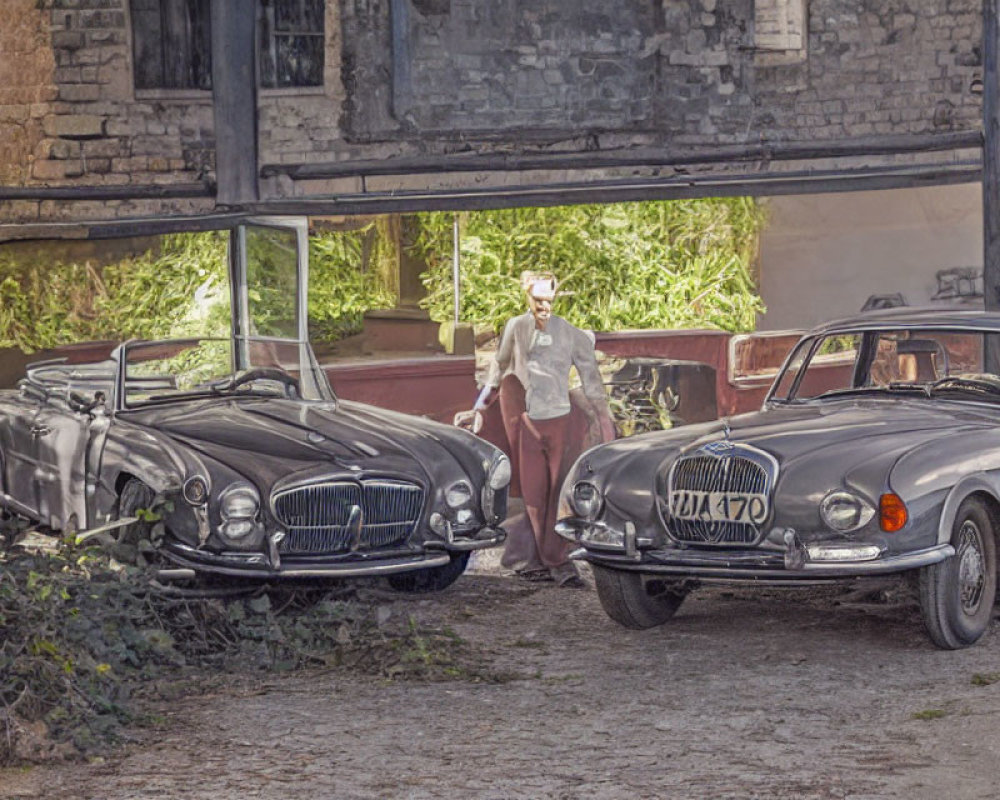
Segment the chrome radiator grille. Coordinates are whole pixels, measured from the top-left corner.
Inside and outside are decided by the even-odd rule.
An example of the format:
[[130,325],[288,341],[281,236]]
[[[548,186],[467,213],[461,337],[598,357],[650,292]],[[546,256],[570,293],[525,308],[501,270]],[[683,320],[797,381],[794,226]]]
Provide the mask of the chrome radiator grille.
[[686,492],[702,498],[704,502],[714,501],[717,505],[724,501],[719,498],[726,497],[727,509],[731,497],[734,509],[739,499],[746,504],[751,497],[754,504],[763,504],[763,512],[755,505],[756,519],[735,520],[731,519],[682,519],[672,513],[668,504],[664,509],[670,535],[676,540],[683,542],[726,545],[731,544],[752,544],[758,541],[761,535],[760,521],[769,514],[771,492],[777,468],[773,458],[762,452],[744,445],[717,444],[707,446],[675,463],[668,480],[667,497],[675,497],[677,492]]
[[279,552],[286,554],[332,554],[358,549],[382,548],[404,543],[413,531],[423,504],[423,491],[419,485],[401,481],[374,480],[361,482],[344,481],[307,485],[278,493],[273,499],[272,506],[277,519],[288,531],[279,545]]

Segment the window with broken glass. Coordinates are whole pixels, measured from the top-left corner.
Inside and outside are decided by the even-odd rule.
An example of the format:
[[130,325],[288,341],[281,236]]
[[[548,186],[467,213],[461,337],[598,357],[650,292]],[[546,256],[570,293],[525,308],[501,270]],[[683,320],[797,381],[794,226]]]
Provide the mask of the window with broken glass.
[[258,26],[260,84],[262,88],[276,88],[321,86],[323,82],[324,52],[324,0],[260,0]]
[[[135,88],[141,90],[170,89],[211,90],[211,0],[131,0]],[[277,88],[322,86],[325,48],[324,0],[258,0],[257,17],[260,87]]]

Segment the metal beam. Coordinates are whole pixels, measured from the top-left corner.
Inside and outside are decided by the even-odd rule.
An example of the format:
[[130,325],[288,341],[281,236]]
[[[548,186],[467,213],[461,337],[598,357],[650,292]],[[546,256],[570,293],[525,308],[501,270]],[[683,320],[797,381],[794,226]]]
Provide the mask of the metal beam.
[[258,213],[304,215],[351,215],[432,211],[468,211],[533,206],[550,206],[586,203],[646,201],[707,197],[791,195],[922,187],[977,182],[981,180],[982,168],[978,161],[862,170],[809,171],[763,174],[757,173],[702,177],[641,178],[556,185],[547,183],[515,186],[474,188],[457,190],[373,192],[277,199],[260,203],[254,210]]
[[983,200],[984,256],[984,287],[985,307],[990,310],[1000,309],[1000,87],[998,69],[998,49],[1000,45],[1000,24],[998,20],[998,0],[984,0],[983,29],[984,90],[983,95],[983,126],[984,136],[982,190]]
[[488,154],[460,153],[327,163],[264,165],[261,169],[262,178],[285,174],[295,180],[328,179],[368,176],[430,174],[445,172],[504,172],[538,170],[599,169],[615,167],[653,167],[682,165],[785,161],[867,156],[886,156],[982,148],[983,138],[979,130],[937,134],[915,134],[862,137],[832,141],[780,142],[693,148],[689,147],[652,148],[643,147],[590,151],[552,151],[523,154]]
[[256,56],[256,26],[257,0],[211,0],[213,99],[216,143],[215,152],[217,184],[217,203],[225,208],[258,201],[258,127]]

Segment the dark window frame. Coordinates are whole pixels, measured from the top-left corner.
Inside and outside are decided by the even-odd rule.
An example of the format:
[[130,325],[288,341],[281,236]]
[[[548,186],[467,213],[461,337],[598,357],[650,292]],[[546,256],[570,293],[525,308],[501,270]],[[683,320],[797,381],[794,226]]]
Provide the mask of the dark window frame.
[[[139,92],[209,92],[212,88],[211,0],[130,0],[134,88]],[[258,82],[261,89],[316,89],[323,88],[326,53],[325,0],[257,0],[257,60]]]

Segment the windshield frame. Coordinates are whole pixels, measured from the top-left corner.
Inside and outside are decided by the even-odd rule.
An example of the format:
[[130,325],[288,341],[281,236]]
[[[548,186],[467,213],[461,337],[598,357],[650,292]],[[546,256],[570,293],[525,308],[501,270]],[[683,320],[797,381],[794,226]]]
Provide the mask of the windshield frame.
[[[870,385],[868,381],[877,351],[877,344],[881,334],[908,332],[912,336],[942,334],[976,336],[982,338],[984,354],[988,335],[1000,346],[1000,328],[986,325],[956,325],[953,319],[939,324],[926,320],[908,323],[900,319],[865,325],[852,324],[841,327],[823,327],[807,333],[791,348],[764,399],[763,406],[784,406],[826,401],[869,393],[908,394],[941,399],[943,395],[925,391],[934,381],[912,381],[890,382],[884,385]],[[803,380],[824,341],[841,336],[859,337],[850,386],[808,397],[799,396]],[[996,405],[1000,400],[970,398],[968,394],[961,401]],[[948,371],[947,377],[959,377],[966,373]],[[797,371],[789,384],[788,371],[794,367]],[[780,388],[783,396],[777,396]]]
[[[212,378],[214,382],[236,377],[255,367],[272,367],[293,374],[277,363],[248,364],[246,368],[236,368],[236,353],[239,346],[245,356],[255,344],[274,347],[294,348],[298,357],[298,394],[293,398],[284,398],[306,403],[324,403],[337,402],[324,370],[320,367],[309,343],[278,337],[253,336],[243,337],[240,342],[234,337],[187,337],[158,340],[130,340],[117,347],[112,355],[116,363],[114,411],[128,411],[172,403],[211,398],[219,399],[262,398],[261,394],[214,390],[208,386],[199,391],[178,391],[141,401],[129,401],[127,395],[129,380],[128,367],[141,361],[129,361],[129,354],[138,349],[179,348],[177,354],[206,342],[225,343],[229,352],[229,373]],[[311,376],[310,380],[302,380],[305,375]]]

